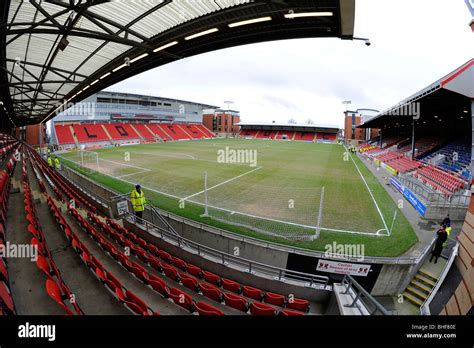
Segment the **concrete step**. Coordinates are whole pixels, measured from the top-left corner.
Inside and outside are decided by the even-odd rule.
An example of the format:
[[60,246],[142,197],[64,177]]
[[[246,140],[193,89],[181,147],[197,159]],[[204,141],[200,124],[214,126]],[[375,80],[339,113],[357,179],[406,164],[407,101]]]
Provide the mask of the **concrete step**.
[[425,283],[432,287],[436,286],[435,285],[435,282],[425,276],[421,274],[417,274],[416,273],[415,278],[423,283]]
[[408,301],[412,303],[418,307],[421,307],[422,303],[421,301],[409,293],[408,292],[404,292],[403,295],[403,297],[407,299]]
[[428,293],[431,291],[432,287],[426,285],[420,282],[415,279],[414,278],[410,284],[411,286],[423,291],[423,292]]
[[420,268],[418,271],[418,273],[421,273],[422,275],[435,282],[438,280],[438,277],[435,276],[427,271]]
[[423,302],[428,296],[429,295],[421,291],[416,288],[412,287],[408,286],[410,287],[407,287],[406,291],[414,295],[418,298],[422,300]]

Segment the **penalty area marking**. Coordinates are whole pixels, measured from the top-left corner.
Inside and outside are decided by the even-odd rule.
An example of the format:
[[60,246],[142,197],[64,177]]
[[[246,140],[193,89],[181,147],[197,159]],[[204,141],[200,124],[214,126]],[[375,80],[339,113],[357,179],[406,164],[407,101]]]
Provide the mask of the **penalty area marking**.
[[[349,156],[351,159],[358,172],[364,183],[373,201],[382,221],[384,225],[384,229],[388,234],[389,230],[386,223],[382,213],[374,197],[372,192],[367,183],[358,166],[355,162],[347,147],[344,146],[346,150],[346,153],[349,153]],[[380,230],[376,232],[379,235],[378,233]]]
[[[211,187],[207,188],[207,192],[208,191],[218,187],[235,180],[240,178],[244,176],[252,173],[263,168],[261,166],[246,172],[235,177],[229,179],[225,181]],[[201,190],[201,191],[186,197],[182,199],[184,201],[201,194],[205,192],[206,190]]]

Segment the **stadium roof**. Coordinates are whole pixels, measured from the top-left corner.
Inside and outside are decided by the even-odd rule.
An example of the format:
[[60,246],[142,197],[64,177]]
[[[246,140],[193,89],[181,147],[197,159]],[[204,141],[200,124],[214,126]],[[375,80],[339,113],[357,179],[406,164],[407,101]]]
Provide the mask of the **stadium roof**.
[[457,108],[465,109],[468,105],[462,105],[462,100],[474,99],[474,58],[467,62],[455,70],[394,106],[382,112],[375,117],[356,127],[359,128],[380,128],[388,122],[395,122],[406,121],[410,115],[403,115],[404,111],[416,102],[420,102],[422,106],[420,110],[422,117],[431,116],[426,114],[439,112],[439,109],[449,109],[453,114]]
[[0,108],[0,127],[6,128],[15,125],[33,124],[51,119],[65,102],[77,102],[94,93],[127,78],[147,70],[190,56],[214,50],[240,45],[274,40],[316,37],[335,37],[345,39],[353,39],[355,0],[281,0],[265,1],[243,0],[206,0],[198,1],[178,0],[135,1],[85,0],[3,0],[0,6],[1,31],[0,78],[1,89],[0,100],[5,108]]
[[138,94],[125,92],[105,91],[100,91],[96,93],[98,98],[108,96],[112,97],[115,96],[119,96],[127,98],[131,98],[151,100],[156,100],[172,102],[177,103],[189,104],[193,104],[199,106],[204,109],[210,109],[208,108],[214,109],[219,107],[212,105],[178,99],[164,97],[147,95]]
[[269,127],[281,127],[295,129],[300,128],[304,128],[307,130],[315,129],[314,130],[320,129],[337,130],[341,129],[339,128],[341,127],[334,125],[327,125],[305,124],[301,124],[279,123],[253,123],[241,122],[234,125],[244,127],[251,127],[249,128],[256,127],[266,128]]

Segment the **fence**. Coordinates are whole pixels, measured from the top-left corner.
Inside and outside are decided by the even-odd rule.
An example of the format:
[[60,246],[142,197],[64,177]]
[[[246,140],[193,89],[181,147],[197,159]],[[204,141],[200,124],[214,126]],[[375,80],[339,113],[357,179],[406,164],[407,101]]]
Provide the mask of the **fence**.
[[458,193],[447,196],[441,193],[436,192],[427,186],[419,182],[414,178],[408,175],[399,178],[400,182],[419,198],[424,201],[427,206],[432,205],[444,207],[448,208],[451,207],[468,207],[470,199],[470,194],[462,194]]
[[370,315],[374,315],[378,314],[383,315],[390,315],[392,314],[388,311],[371,295],[359,284],[349,275],[345,275],[341,283],[345,288],[345,292],[341,293],[350,296],[353,300],[351,304],[347,304],[346,307],[357,307],[362,314],[365,309]]

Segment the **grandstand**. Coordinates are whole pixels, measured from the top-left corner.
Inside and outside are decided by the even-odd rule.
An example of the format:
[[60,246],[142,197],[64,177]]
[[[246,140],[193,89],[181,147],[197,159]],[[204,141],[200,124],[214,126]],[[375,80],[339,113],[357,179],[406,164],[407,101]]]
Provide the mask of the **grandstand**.
[[274,123],[270,124],[248,123],[241,122],[235,125],[241,128],[239,135],[241,138],[252,139],[283,140],[290,140],[316,142],[327,143],[335,143],[340,131],[338,126],[328,126],[288,124],[278,124]]
[[208,109],[214,106],[164,98],[154,97],[123,93],[107,92],[100,92],[94,95],[64,111],[52,120],[51,134],[52,144],[56,145],[58,150],[65,150],[75,148],[94,148],[113,145],[123,145],[197,139],[207,139],[215,137],[214,133],[207,129],[202,123],[202,114],[204,109]]
[[[0,9],[5,25],[1,39],[4,46],[0,117],[0,245],[25,245],[35,257],[0,257],[0,315],[167,315],[296,316],[332,314],[357,315],[407,313],[403,298],[413,305],[410,314],[426,314],[453,262],[457,262],[465,278],[471,264],[472,205],[471,201],[472,123],[469,112],[473,112],[472,80],[474,60],[401,103],[421,102],[421,118],[404,118],[392,108],[358,126],[365,139],[347,139],[343,146],[340,127],[306,124],[231,123],[219,138],[203,121],[203,112],[218,106],[166,98],[101,90],[146,70],[206,51],[281,38],[328,37],[354,39],[354,0],[300,2],[215,1],[190,7],[186,1],[144,2],[135,8],[132,2],[7,2]],[[439,265],[426,271],[426,260],[433,245],[432,228],[449,212],[454,223],[462,222],[471,206],[460,242],[451,239]],[[129,193],[140,183],[148,199],[142,217],[134,216]],[[32,70],[29,77],[13,78],[19,52],[22,66]],[[27,127],[36,127],[38,143],[24,136]],[[358,154],[350,153],[345,146],[360,142]],[[339,246],[356,248],[355,252],[336,252]],[[233,120],[236,111],[217,110]],[[389,312],[378,302],[379,295],[391,308]],[[18,32],[29,36],[28,40],[17,40]],[[46,138],[42,124],[50,121]],[[458,313],[472,311],[466,304]],[[253,160],[235,160],[235,154]],[[471,296],[463,288],[463,299]],[[114,12],[117,18],[103,17]],[[70,14],[63,26],[61,19]]]

